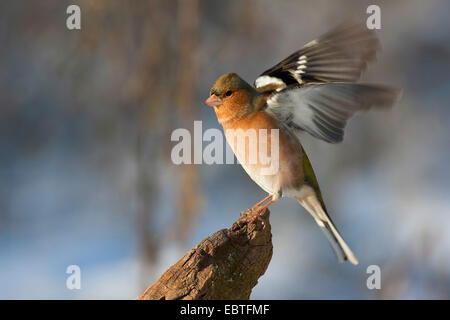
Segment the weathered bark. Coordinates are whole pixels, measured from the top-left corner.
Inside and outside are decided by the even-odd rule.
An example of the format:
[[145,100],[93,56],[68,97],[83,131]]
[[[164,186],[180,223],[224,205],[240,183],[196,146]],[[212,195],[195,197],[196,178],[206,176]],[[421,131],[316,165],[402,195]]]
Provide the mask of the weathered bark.
[[255,209],[250,209],[246,212],[242,212],[240,217],[230,229],[223,229],[204,239],[194,248],[190,250],[176,263],[167,270],[156,283],[147,288],[143,294],[137,298],[140,300],[155,300],[196,299],[202,300],[213,299],[249,299],[252,289],[266,270],[271,259],[273,250],[271,228],[269,220],[270,213],[267,209],[259,215]]

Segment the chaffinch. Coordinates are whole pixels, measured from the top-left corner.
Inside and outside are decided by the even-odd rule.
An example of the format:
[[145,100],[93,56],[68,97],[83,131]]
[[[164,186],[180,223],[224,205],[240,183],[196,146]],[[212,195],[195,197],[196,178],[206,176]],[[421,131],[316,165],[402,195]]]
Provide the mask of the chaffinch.
[[[309,43],[257,77],[253,87],[234,73],[224,74],[215,81],[210,90],[210,95],[205,104],[213,107],[219,122],[223,126],[227,140],[240,163],[251,178],[270,195],[255,205],[262,211],[281,197],[290,197],[295,199],[310,213],[326,236],[341,263],[346,259],[356,265],[358,261],[354,254],[338,232],[327,212],[316,177],[310,162],[300,142],[298,133],[304,131],[319,139],[333,144],[343,141],[344,128],[348,119],[357,112],[373,108],[384,109],[391,107],[401,96],[401,90],[381,85],[355,83],[370,61],[374,59],[380,46],[375,32],[359,24],[344,24]],[[278,130],[278,154],[279,168],[274,174],[263,174],[261,170],[268,166],[259,159],[255,162],[249,161],[248,153],[253,152],[248,143],[240,153],[236,139],[227,133],[241,128],[240,135],[250,129]],[[273,155],[275,150],[267,147],[268,156]],[[266,145],[271,145],[272,136],[268,135]],[[261,146],[258,140],[257,149]]]

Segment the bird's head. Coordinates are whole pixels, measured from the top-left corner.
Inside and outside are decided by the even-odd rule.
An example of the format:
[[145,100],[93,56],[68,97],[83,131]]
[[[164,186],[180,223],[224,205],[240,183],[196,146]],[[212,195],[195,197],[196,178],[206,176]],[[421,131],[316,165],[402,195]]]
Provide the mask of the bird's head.
[[245,116],[253,111],[255,106],[255,100],[260,94],[250,85],[236,74],[234,73],[227,73],[218,78],[211,87],[209,97],[205,102],[206,105],[214,107],[219,122],[223,123],[229,120]]

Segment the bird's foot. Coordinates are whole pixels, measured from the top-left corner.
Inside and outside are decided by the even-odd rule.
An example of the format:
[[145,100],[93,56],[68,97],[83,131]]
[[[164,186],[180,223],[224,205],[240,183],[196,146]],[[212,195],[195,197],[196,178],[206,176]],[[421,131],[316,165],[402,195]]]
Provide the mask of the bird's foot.
[[270,201],[265,204],[265,205],[261,207],[261,206],[256,207],[256,210],[257,214],[261,215],[273,202],[275,202],[274,200],[270,200]]
[[[280,195],[278,192],[274,194],[270,194],[262,200],[250,208],[249,211],[256,211],[257,214],[262,214],[270,205],[280,199]],[[267,202],[267,203],[262,206],[261,205],[269,199],[271,200]]]

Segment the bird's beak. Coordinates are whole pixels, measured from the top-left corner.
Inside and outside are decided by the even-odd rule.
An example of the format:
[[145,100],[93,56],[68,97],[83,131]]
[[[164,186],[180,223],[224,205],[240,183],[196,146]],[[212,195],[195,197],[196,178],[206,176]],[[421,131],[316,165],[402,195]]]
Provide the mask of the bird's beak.
[[213,107],[214,106],[218,106],[222,104],[222,100],[214,94],[212,94],[204,103],[209,106]]

